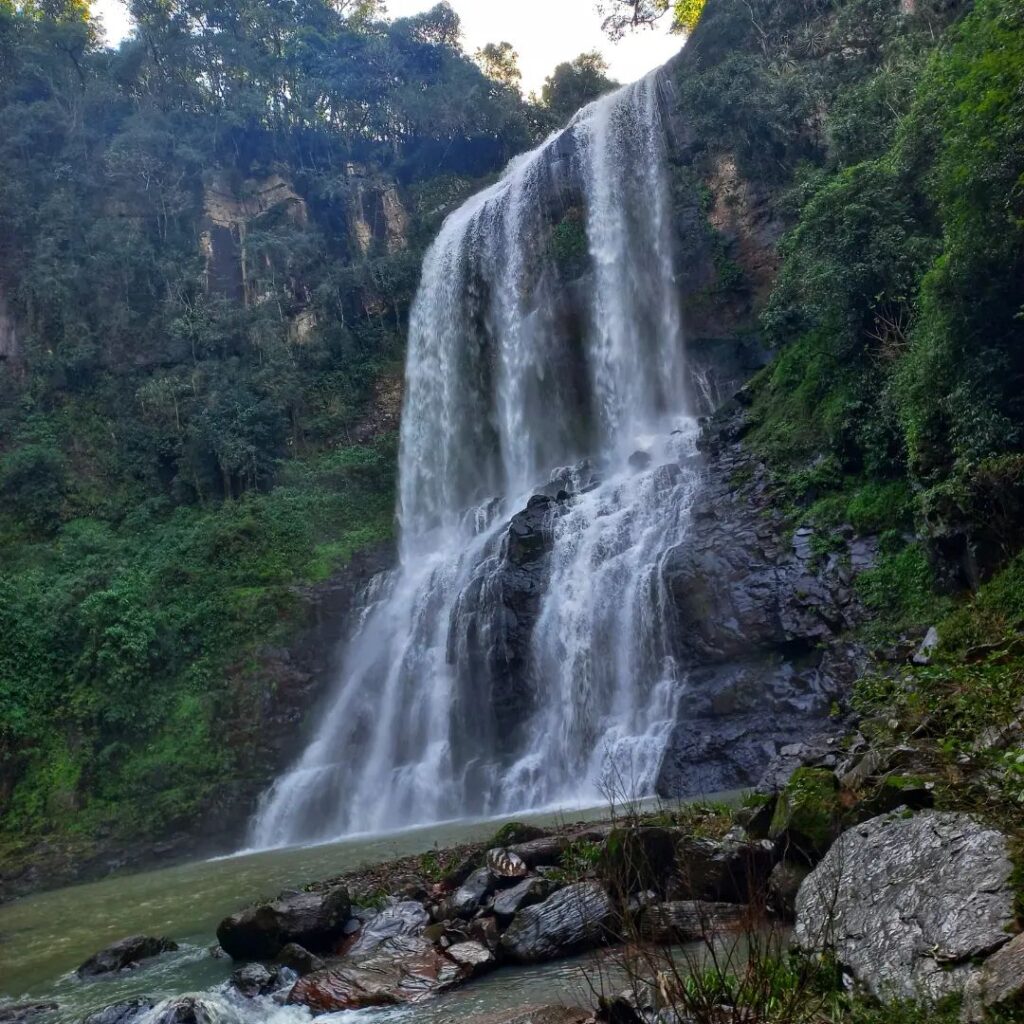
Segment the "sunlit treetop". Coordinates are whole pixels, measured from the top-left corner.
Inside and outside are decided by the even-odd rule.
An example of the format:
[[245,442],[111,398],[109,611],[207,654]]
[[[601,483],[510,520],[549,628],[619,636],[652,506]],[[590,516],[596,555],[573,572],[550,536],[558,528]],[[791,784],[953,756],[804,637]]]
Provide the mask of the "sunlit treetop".
[[693,30],[701,16],[706,0],[601,0],[598,6],[604,17],[603,28],[610,37],[617,40],[632,30],[653,26],[671,13],[673,31],[687,33]]

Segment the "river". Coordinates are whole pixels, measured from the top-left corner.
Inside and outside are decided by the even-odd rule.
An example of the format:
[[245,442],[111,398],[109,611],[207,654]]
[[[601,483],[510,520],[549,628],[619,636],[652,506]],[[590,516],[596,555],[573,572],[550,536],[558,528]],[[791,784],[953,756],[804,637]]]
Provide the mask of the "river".
[[[143,996],[158,999],[219,988],[228,980],[234,964],[209,954],[219,920],[253,900],[376,863],[458,844],[488,840],[503,820],[450,822],[377,837],[357,837],[333,844],[249,853],[108,879],[26,897],[0,907],[0,1002],[55,1001],[61,1007],[52,1019],[69,1023],[117,1001]],[[358,1018],[370,1024],[379,1019],[413,1019],[419,1024],[432,1024],[530,1003],[589,1001],[589,980],[597,969],[594,956],[531,968],[506,968],[422,1007],[383,1013],[364,1011]],[[78,980],[73,970],[90,955],[114,941],[132,934],[167,936],[179,943],[179,951],[150,960],[137,970],[91,981]],[[304,1010],[275,1008],[267,999],[245,1004],[241,1020],[309,1019]],[[533,824],[555,825],[607,817],[608,808],[525,816]],[[618,972],[608,958],[600,970]]]

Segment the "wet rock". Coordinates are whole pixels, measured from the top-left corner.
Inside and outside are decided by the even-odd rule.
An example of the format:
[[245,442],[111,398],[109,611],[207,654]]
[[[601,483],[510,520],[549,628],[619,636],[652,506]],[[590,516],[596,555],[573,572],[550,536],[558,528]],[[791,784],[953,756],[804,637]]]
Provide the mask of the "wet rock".
[[351,963],[345,962],[307,976],[297,981],[288,998],[289,1003],[308,1007],[315,1015],[376,1006],[417,1003],[451,988],[465,980],[469,972],[464,965],[455,963],[422,937],[389,940],[368,956]]
[[169,939],[143,936],[133,936],[121,940],[97,953],[78,968],[76,973],[81,977],[90,977],[113,972],[136,966],[139,961],[157,956],[161,953],[178,950],[178,945]]
[[421,936],[430,922],[430,916],[421,904],[411,901],[393,901],[366,921],[359,936],[347,952],[349,956],[356,957],[370,952],[387,941],[398,938]]
[[54,1002],[36,1002],[19,1004],[8,1006],[0,1006],[0,1024],[27,1024],[42,1016],[58,1009],[58,1004]]
[[448,897],[445,906],[446,916],[467,919],[471,917],[479,910],[496,886],[495,879],[487,867],[474,871],[458,889]]
[[275,960],[277,964],[293,971],[301,977],[324,968],[325,962],[297,943],[289,943],[282,948]]
[[647,907],[643,912],[640,920],[642,937],[651,942],[662,944],[699,940],[725,930],[738,928],[744,924],[749,915],[749,908],[744,905],[698,901],[672,901]]
[[501,950],[505,957],[518,963],[534,963],[550,960],[599,945],[604,941],[607,927],[612,917],[613,907],[607,892],[598,883],[584,882],[567,886],[542,903],[520,910],[501,939]]
[[753,893],[760,890],[772,869],[775,858],[771,842],[730,839],[716,840],[685,835],[678,843],[676,875],[672,881],[669,894],[673,899],[704,900],[739,903],[746,903]]
[[228,955],[219,944],[213,944],[207,948],[208,955],[214,959],[227,959]]
[[314,952],[327,951],[342,934],[350,916],[351,904],[348,892],[343,886],[321,892],[284,893],[274,901],[253,905],[223,920],[217,930],[218,941],[228,954],[238,960],[271,960],[289,943],[296,943]]
[[636,472],[641,472],[649,468],[652,462],[652,457],[650,453],[642,450],[638,450],[629,457],[628,464],[630,468]]
[[510,852],[516,854],[529,868],[534,869],[540,866],[556,866],[560,865],[565,852],[570,844],[569,838],[561,835],[539,837],[525,842],[520,842],[509,847]]
[[470,923],[468,930],[469,938],[485,946],[493,952],[499,948],[500,942],[500,932],[497,919],[492,916],[478,917]]
[[[82,1024],[130,1024],[152,1009],[156,1005],[155,1001],[148,998],[138,998],[111,1005],[85,1018]],[[0,1020],[3,1020],[2,1012],[0,1012]]]
[[274,989],[277,975],[261,964],[255,963],[246,965],[233,972],[231,979],[233,986],[244,996],[251,999],[270,992]]
[[499,920],[506,922],[522,909],[543,902],[553,894],[557,887],[552,881],[539,877],[533,877],[524,880],[515,886],[498,893],[492,907],[494,913]]
[[515,853],[506,849],[496,848],[488,851],[486,858],[487,866],[493,876],[499,879],[520,879],[526,876],[529,869],[525,862]]
[[150,1024],[217,1024],[218,1016],[216,1009],[209,1002],[198,996],[186,996],[171,1000],[155,1008],[150,1019]]
[[797,900],[796,941],[805,950],[833,949],[841,966],[860,984],[880,999],[940,998],[962,992],[973,971],[972,962],[999,949],[1009,941],[1014,899],[1007,839],[1001,832],[984,826],[967,815],[926,811],[912,816],[908,811],[878,817],[845,832],[801,887]]
[[1018,936],[986,960],[982,967],[971,976],[965,987],[961,1020],[968,1024],[978,1024],[991,1019],[991,1015],[1007,1010],[1018,1009],[1024,1005],[1024,936]]
[[487,946],[475,941],[468,941],[450,946],[445,952],[449,959],[465,968],[470,976],[477,976],[496,966],[496,959],[494,954]]

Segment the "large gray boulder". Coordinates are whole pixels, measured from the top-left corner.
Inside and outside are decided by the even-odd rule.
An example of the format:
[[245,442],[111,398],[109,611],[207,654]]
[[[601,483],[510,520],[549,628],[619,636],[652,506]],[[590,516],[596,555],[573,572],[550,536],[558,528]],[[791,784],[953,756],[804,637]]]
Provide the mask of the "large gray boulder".
[[844,833],[798,891],[795,940],[806,951],[833,949],[841,966],[862,986],[879,999],[936,999],[962,992],[974,969],[973,962],[1008,943],[1014,918],[1010,860],[1006,835],[963,814],[894,812],[871,820]]
[[501,939],[501,951],[507,959],[521,963],[536,963],[551,960],[600,945],[605,940],[607,927],[613,915],[612,902],[604,888],[595,882],[583,882],[568,886],[539,904],[525,908],[518,913]]
[[223,920],[217,928],[217,939],[223,949],[236,960],[270,960],[276,957],[287,944],[296,943],[313,952],[328,951],[341,936],[350,917],[351,903],[347,888],[337,887],[321,892],[284,893],[273,901],[253,905]]

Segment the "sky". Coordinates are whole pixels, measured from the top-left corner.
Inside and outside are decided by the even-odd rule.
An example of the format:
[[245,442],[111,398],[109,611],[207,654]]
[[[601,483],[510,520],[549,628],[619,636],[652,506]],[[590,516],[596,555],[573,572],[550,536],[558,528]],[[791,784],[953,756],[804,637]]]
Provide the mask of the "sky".
[[[469,54],[489,42],[509,41],[519,53],[524,92],[537,91],[556,65],[594,48],[603,52],[611,67],[610,76],[624,83],[633,81],[667,60],[679,50],[683,40],[667,33],[667,16],[662,27],[633,34],[619,43],[612,43],[602,34],[594,0],[449,0],[462,19],[465,49]],[[93,8],[103,20],[108,42],[115,44],[129,31],[129,23],[122,0],[95,0]],[[390,17],[403,17],[429,9],[437,0],[387,0]]]

